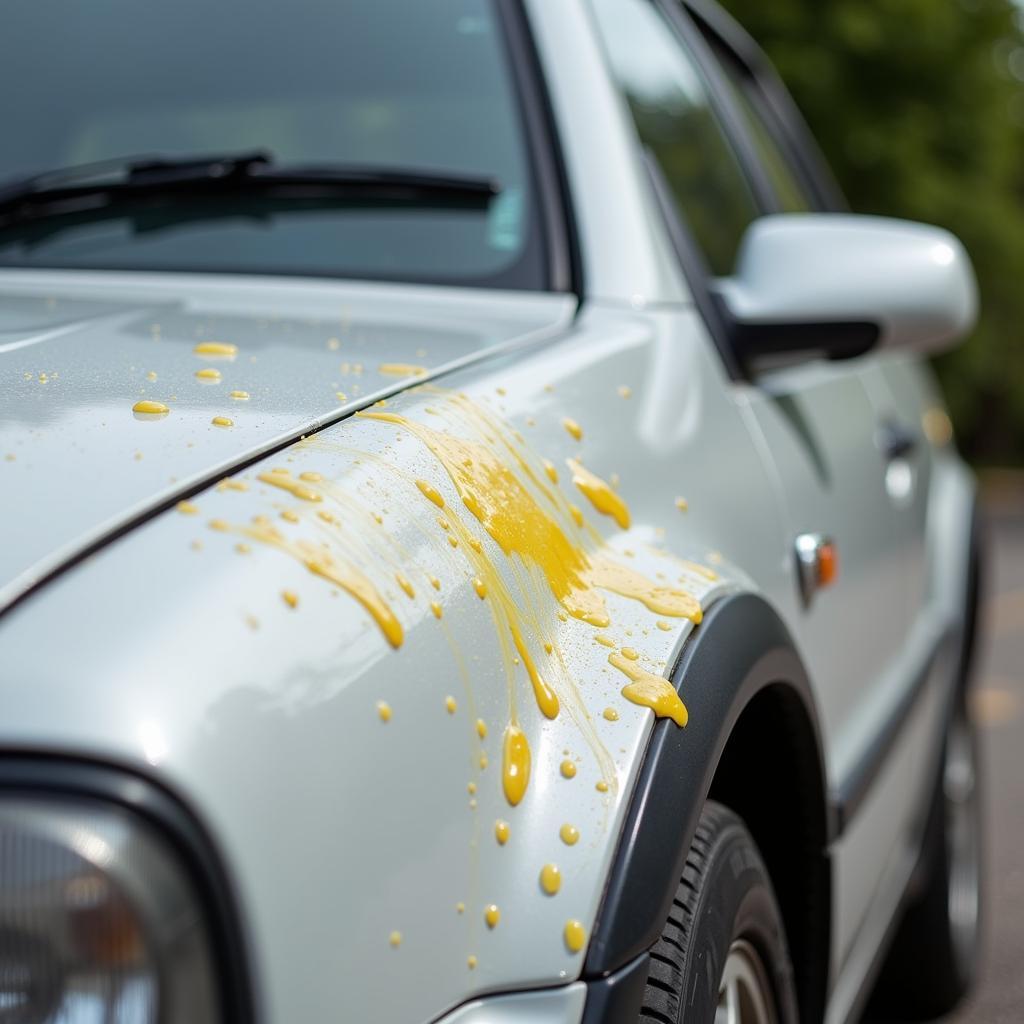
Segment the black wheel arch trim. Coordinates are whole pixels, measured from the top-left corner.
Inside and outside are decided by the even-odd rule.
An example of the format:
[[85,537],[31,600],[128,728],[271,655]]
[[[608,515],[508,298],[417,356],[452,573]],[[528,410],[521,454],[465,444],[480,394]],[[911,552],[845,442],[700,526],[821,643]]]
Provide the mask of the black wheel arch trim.
[[[683,683],[693,713],[685,730],[663,719],[653,729],[626,816],[591,939],[583,977],[594,979],[611,974],[646,952],[660,935],[708,792],[732,729],[750,700],[768,686],[783,684],[799,697],[814,732],[822,793],[827,793],[818,718],[809,679],[786,626],[771,605],[757,593],[738,593],[722,598],[709,609],[691,641],[685,645],[671,677],[677,688]],[[829,815],[825,845],[833,838],[835,823]]]
[[48,798],[87,798],[118,808],[145,820],[166,841],[182,863],[197,894],[209,923],[219,986],[223,1021],[259,1022],[262,1018],[253,984],[251,952],[238,910],[239,904],[222,856],[211,836],[195,813],[169,788],[132,768],[84,758],[30,752],[5,752],[0,757],[0,798],[14,794]]

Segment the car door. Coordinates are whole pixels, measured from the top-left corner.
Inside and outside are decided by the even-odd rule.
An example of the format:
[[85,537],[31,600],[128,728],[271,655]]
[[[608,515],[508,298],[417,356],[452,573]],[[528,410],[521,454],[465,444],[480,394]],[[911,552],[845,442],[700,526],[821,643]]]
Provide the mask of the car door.
[[[887,479],[887,450],[879,441],[879,412],[871,384],[878,371],[870,357],[834,363],[817,360],[767,371],[745,380],[734,365],[713,302],[706,301],[713,277],[729,274],[744,230],[760,214],[824,209],[831,188],[824,180],[815,188],[809,168],[789,159],[787,150],[738,89],[681,7],[656,0],[591,0],[611,68],[629,105],[663,210],[697,302],[702,304],[733,377],[729,386],[745,408],[750,426],[775,479],[786,535],[779,538],[780,576],[758,581],[779,606],[796,637],[814,682],[827,737],[827,767],[833,791],[841,795],[873,744],[883,709],[899,691],[912,615],[907,589],[915,521],[893,497]],[[916,796],[910,786],[893,788],[884,801],[866,805],[859,832],[866,837],[838,877],[836,947],[840,959],[850,946],[866,909],[875,898]],[[801,534],[825,534],[836,543],[840,566],[838,582],[827,590],[804,597],[798,588],[795,544]]]

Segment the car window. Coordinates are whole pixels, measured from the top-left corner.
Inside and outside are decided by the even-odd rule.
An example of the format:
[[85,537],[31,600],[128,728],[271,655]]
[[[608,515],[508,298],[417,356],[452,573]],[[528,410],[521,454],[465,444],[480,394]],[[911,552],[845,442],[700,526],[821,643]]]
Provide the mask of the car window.
[[806,212],[815,208],[815,203],[801,182],[800,176],[782,149],[761,110],[759,100],[755,92],[756,87],[732,55],[713,40],[708,41],[724,73],[722,77],[726,83],[755,148],[757,156],[772,188],[781,212]]
[[642,144],[654,155],[684,221],[702,250],[711,273],[722,275],[732,272],[739,243],[747,227],[760,213],[747,178],[712,106],[708,87],[692,56],[658,10],[649,0],[590,0],[612,70],[628,102]]
[[375,0],[371,3],[304,0],[288,5],[262,0],[180,0],[159,4],[125,0],[12,0],[4,9],[0,46],[0,94],[3,98],[4,145],[0,149],[0,185],[27,174],[135,154],[174,157],[266,149],[281,166],[340,164],[490,178],[501,184],[500,194],[487,206],[374,202],[261,204],[256,196],[214,206],[193,201],[118,219],[78,218],[0,225],[0,265],[322,274],[541,288],[546,283],[541,232],[516,86],[496,0]]

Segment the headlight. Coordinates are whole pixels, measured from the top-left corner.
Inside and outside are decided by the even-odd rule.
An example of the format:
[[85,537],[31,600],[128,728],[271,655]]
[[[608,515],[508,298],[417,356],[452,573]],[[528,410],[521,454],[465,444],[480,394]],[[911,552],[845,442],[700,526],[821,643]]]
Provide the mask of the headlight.
[[98,801],[4,797],[0,802],[0,1024],[84,1024],[95,1021],[122,1024],[211,1024],[218,1018],[218,1003],[208,930],[190,883],[175,855],[156,831],[130,812]]

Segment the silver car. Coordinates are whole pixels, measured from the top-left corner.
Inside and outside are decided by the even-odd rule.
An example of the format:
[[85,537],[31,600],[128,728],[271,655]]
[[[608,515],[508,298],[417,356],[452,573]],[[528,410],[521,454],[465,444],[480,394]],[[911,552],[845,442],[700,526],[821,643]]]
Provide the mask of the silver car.
[[371,4],[16,0],[0,32],[0,89],[7,99],[0,163],[0,1022],[338,1022],[761,1024],[856,1020],[872,993],[890,1013],[945,1012],[968,987],[977,961],[979,866],[975,739],[965,700],[978,586],[975,488],[924,357],[959,340],[975,321],[976,285],[960,242],[941,229],[849,214],[793,105],[753,42],[713,4],[692,0],[376,0]]

